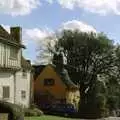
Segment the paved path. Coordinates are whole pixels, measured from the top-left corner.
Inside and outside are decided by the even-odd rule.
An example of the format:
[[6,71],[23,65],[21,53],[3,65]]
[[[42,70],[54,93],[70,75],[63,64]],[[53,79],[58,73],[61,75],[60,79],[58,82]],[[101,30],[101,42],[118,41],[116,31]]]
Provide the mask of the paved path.
[[[120,120],[120,117],[111,117],[103,119],[104,120]],[[102,120],[102,119],[101,118],[101,120]]]
[[[108,117],[110,118],[106,118],[96,119],[74,119],[75,120],[120,120],[120,117]],[[69,120],[73,120],[73,119],[69,119]]]
[[[111,117],[107,118],[97,119],[80,119],[81,120],[120,120],[120,117]],[[78,119],[78,120],[79,120],[79,119]]]

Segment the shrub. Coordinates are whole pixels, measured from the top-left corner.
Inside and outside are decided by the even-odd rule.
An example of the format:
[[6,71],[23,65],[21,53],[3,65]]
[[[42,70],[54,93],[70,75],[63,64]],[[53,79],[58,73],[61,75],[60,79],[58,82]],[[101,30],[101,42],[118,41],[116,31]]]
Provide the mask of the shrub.
[[82,118],[91,119],[95,119],[99,118],[108,117],[109,115],[109,111],[106,106],[106,97],[104,96],[105,95],[100,93],[98,94],[99,93],[95,94],[96,95],[91,97],[91,95],[86,103],[85,102],[81,104],[80,103],[79,116]]
[[107,101],[105,96],[103,96],[105,95],[100,93],[96,95],[96,103],[97,107],[96,111],[98,112],[100,118],[101,117],[108,117],[109,115],[109,110],[106,105],[106,103]]
[[39,107],[35,104],[31,104],[30,107],[32,109],[37,108]]
[[1,107],[0,112],[6,112],[10,114],[9,118],[10,117],[12,120],[18,120],[20,117],[24,117],[24,112],[22,108],[18,105],[6,102],[2,101],[0,101],[0,109]]
[[43,115],[43,112],[37,108],[29,108],[27,109],[28,108],[24,109],[24,115],[27,116],[39,116]]
[[107,97],[107,104],[110,111],[116,110],[118,108],[119,102],[119,97],[117,96],[111,96],[113,95]]

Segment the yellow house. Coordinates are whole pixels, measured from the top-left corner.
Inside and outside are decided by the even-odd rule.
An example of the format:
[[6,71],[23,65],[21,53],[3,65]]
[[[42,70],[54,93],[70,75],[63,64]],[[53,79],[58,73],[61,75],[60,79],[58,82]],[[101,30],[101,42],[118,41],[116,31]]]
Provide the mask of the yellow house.
[[77,105],[79,101],[80,97],[79,90],[78,86],[73,83],[69,78],[68,74],[64,74],[66,75],[63,74],[68,72],[64,70],[62,74],[58,71],[54,65],[48,64],[50,65],[42,66],[34,66],[35,70],[34,81],[34,100],[37,104],[46,103],[44,102],[51,103],[62,102],[67,103],[71,103],[75,105]]

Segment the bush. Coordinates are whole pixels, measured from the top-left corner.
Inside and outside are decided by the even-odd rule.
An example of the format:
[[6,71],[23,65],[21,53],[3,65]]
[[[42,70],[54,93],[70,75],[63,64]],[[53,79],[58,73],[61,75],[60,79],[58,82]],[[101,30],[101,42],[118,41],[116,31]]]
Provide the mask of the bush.
[[119,105],[119,97],[117,96],[108,96],[107,99],[107,104],[110,111],[117,110]]
[[22,108],[18,105],[6,102],[2,101],[0,101],[0,112],[5,112],[10,114],[9,118],[10,117],[12,120],[17,120],[21,117],[24,118],[24,112]]
[[39,107],[35,104],[31,104],[30,107],[32,109],[37,108]]
[[27,109],[28,108],[24,109],[24,115],[27,116],[39,116],[43,115],[43,112],[37,108],[29,108]]
[[81,103],[80,104],[79,111],[79,115],[81,118],[90,119],[95,119],[99,118],[108,117],[109,115],[109,111],[106,106],[106,96],[105,98],[104,94],[98,93],[100,94],[94,94],[96,95],[91,97],[91,95],[86,103],[85,102]]
[[109,109],[107,109],[106,102],[106,97],[104,96],[105,95],[100,93],[96,95],[96,106],[97,104],[96,108],[97,107],[96,111],[98,112],[100,118],[101,117],[108,117],[109,115]]

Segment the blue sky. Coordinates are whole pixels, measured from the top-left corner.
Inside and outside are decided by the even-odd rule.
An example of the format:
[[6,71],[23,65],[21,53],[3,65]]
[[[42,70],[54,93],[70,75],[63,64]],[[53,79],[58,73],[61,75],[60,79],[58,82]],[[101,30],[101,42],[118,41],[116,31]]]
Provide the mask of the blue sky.
[[99,0],[26,0],[26,2],[23,1],[25,0],[0,0],[0,21],[3,26],[7,29],[11,26],[21,26],[23,30],[23,42],[27,47],[28,48],[24,51],[24,55],[27,59],[31,59],[33,63],[36,59],[36,49],[38,46],[41,47],[43,46],[45,42],[44,38],[49,35],[51,35],[55,31],[59,29],[79,29],[84,31],[88,31],[90,30],[92,31],[103,32],[116,42],[119,42],[120,36],[120,0],[103,0],[105,1]]

